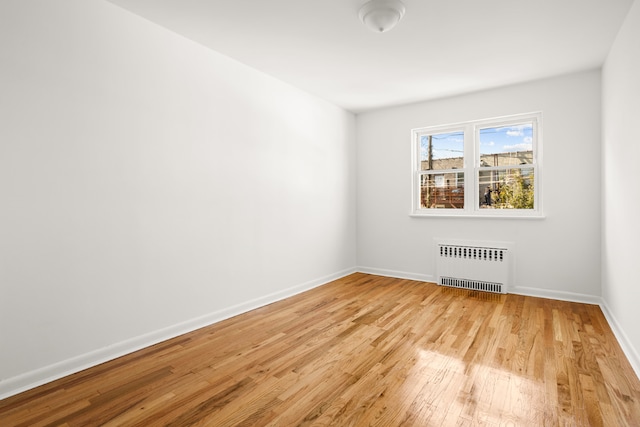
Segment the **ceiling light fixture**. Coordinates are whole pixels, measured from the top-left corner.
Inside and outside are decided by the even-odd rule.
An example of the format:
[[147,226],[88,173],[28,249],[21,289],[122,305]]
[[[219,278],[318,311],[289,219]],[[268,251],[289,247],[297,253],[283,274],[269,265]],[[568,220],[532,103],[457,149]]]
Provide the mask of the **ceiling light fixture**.
[[370,0],[361,7],[359,11],[359,17],[364,24],[373,31],[382,33],[388,31],[397,25],[404,15],[405,11],[405,5],[399,0]]

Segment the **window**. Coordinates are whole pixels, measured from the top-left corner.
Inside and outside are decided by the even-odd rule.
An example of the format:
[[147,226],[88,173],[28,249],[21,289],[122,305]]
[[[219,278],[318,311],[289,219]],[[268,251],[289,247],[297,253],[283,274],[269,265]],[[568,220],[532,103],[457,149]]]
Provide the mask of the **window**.
[[413,204],[412,215],[437,215],[511,216],[538,217],[542,215],[540,183],[541,147],[540,128],[541,114],[535,113],[442,126],[414,129],[412,133],[412,147],[413,153],[412,170]]

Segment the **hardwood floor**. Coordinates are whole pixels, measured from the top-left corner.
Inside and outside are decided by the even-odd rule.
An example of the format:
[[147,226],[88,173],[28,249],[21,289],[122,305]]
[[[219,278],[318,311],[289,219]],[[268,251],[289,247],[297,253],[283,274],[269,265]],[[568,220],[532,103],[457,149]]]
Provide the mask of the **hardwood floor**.
[[176,338],[4,400],[0,402],[0,426],[298,426],[402,426],[640,426],[640,383],[622,352],[598,306],[511,295],[487,294],[446,288],[426,283],[367,275],[358,273],[296,296]]

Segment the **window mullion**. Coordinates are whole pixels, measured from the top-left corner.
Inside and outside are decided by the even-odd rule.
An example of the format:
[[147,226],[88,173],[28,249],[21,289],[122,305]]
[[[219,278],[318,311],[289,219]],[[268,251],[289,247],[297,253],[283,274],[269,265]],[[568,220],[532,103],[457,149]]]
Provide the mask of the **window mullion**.
[[465,212],[473,212],[477,203],[477,197],[475,189],[477,188],[476,163],[475,157],[476,155],[476,142],[475,127],[471,124],[467,124],[465,127],[465,143],[464,154],[465,176]]

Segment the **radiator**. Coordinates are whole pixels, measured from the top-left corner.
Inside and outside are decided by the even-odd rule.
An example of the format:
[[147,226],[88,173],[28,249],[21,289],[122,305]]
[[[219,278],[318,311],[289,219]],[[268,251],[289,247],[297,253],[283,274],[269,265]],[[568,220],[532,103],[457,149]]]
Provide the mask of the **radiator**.
[[477,245],[472,243],[454,244],[437,242],[436,263],[437,283],[440,285],[473,290],[497,293],[507,293],[511,271],[511,258],[512,252],[507,245],[501,244]]

